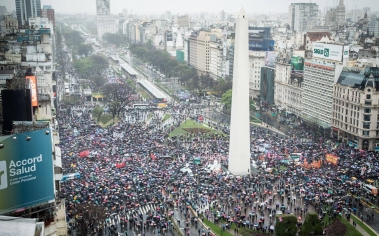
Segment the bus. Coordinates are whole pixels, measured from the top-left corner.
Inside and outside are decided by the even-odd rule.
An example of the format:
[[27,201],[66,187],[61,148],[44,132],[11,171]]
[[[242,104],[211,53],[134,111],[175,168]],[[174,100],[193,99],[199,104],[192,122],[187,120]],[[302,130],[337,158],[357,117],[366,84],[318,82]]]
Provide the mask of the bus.
[[141,109],[145,109],[149,107],[149,104],[133,104],[133,108]]
[[61,180],[61,182],[67,181],[68,180],[79,179],[80,177],[80,173],[76,172],[77,173],[72,173],[64,175],[63,176]]
[[372,185],[368,184],[364,184],[363,186],[363,190],[364,189],[366,193],[371,194],[375,196],[379,195],[378,194],[378,189]]

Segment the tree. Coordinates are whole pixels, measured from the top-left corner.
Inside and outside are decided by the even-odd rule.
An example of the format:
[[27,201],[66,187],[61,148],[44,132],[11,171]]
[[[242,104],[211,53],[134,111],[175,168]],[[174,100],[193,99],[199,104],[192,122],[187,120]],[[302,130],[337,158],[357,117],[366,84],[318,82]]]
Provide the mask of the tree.
[[131,96],[132,90],[127,84],[117,84],[113,83],[115,84],[107,84],[101,88],[103,93],[106,97],[107,104],[112,114],[113,118],[117,115],[119,118],[120,112],[132,101],[128,99]]
[[279,215],[281,216],[276,216],[276,225],[275,229],[276,233],[277,236],[294,236],[296,235],[298,230],[296,224],[297,224],[297,220],[296,216],[292,215]]
[[104,79],[104,77],[100,75],[95,75],[91,77],[90,80],[93,84],[95,87],[97,91],[106,83],[106,79]]
[[100,119],[102,114],[103,114],[104,110],[103,108],[97,105],[92,111],[92,115],[93,115],[97,122],[99,122]]
[[81,76],[85,78],[88,78],[92,72],[92,68],[94,67],[93,61],[88,58],[82,58],[84,59],[74,60],[73,65],[77,73]]
[[227,107],[225,108],[231,108],[232,96],[232,89],[229,89],[229,90],[225,92],[222,96],[221,102]]
[[322,227],[321,223],[318,217],[317,213],[313,212],[309,212],[311,213],[307,213],[305,220],[301,228],[300,233],[301,236],[306,236],[315,234],[318,235],[322,235],[323,230]]
[[84,55],[86,58],[93,50],[92,46],[88,44],[80,44],[78,47],[78,55]]
[[109,33],[105,33],[103,36],[103,39],[109,43],[113,44],[117,46],[119,46],[126,43],[127,42],[127,38],[122,36],[123,35]]
[[109,63],[107,59],[103,56],[99,54],[97,55],[92,55],[89,57],[93,64],[92,70],[98,74],[102,74],[100,73],[109,67]]

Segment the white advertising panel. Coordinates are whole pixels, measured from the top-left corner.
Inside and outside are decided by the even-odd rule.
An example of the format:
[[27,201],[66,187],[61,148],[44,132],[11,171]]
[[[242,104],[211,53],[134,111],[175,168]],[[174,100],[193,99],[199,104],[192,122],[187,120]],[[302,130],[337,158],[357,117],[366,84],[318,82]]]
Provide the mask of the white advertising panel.
[[338,45],[321,43],[314,43],[313,46],[313,57],[321,58],[326,59],[338,61],[342,61],[343,51],[344,47],[342,45]]

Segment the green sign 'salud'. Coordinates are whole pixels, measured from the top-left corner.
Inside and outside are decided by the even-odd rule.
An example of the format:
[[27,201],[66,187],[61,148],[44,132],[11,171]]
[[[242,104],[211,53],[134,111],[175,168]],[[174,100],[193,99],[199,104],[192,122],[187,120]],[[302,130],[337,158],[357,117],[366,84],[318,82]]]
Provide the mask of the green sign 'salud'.
[[[4,145],[0,152],[0,214],[32,206],[38,204],[54,200],[54,189],[53,172],[51,132],[46,132],[46,130],[39,130],[20,134],[16,134],[8,136],[4,136],[0,138],[0,143]],[[27,142],[26,137],[32,138]]]

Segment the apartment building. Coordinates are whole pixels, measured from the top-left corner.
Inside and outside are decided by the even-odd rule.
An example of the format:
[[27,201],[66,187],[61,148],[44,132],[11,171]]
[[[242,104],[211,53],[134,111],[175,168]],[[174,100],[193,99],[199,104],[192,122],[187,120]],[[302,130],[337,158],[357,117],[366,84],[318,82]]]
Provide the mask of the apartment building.
[[302,95],[304,76],[303,71],[304,59],[301,57],[294,57],[291,51],[284,51],[279,53],[275,62],[275,68],[276,72],[275,81],[275,85],[274,100],[279,110],[284,110],[289,113],[295,114],[296,116],[300,116],[302,111]]
[[379,68],[375,67],[368,67],[364,70],[361,70],[345,67],[342,72],[333,88],[333,101],[332,106],[333,110],[332,115],[332,137],[346,143],[350,146],[360,149],[372,151],[379,151],[379,85],[378,81],[379,75]]
[[318,18],[318,11],[319,9],[317,4],[315,3],[292,3],[289,7],[288,20],[289,18],[289,24],[293,32],[299,32],[297,33],[307,32],[308,30],[312,29],[314,25],[316,25]]
[[193,32],[190,37],[189,41],[190,61],[189,59],[190,64],[200,71],[203,72],[209,72],[210,64],[210,32],[202,31],[198,32]]
[[264,51],[251,51],[250,49],[249,54],[249,86],[249,92],[251,97],[255,97],[259,95],[260,94],[261,74],[261,68],[265,66],[265,60],[266,52]]
[[318,58],[314,58],[305,61],[304,70],[304,77],[302,109],[302,117],[308,121],[316,124],[325,128],[330,127],[331,123],[332,106],[333,98],[333,86],[339,77],[343,67],[342,63],[336,61]]

